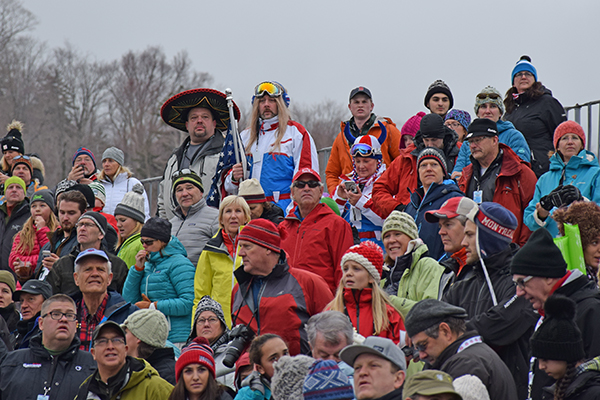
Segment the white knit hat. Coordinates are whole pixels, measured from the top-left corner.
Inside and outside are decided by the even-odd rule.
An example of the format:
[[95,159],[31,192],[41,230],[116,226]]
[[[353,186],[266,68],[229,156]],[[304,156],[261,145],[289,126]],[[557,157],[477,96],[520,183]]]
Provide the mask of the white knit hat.
[[473,375],[464,375],[454,379],[453,384],[455,391],[459,393],[464,400],[490,400],[490,397],[486,387],[478,377]]

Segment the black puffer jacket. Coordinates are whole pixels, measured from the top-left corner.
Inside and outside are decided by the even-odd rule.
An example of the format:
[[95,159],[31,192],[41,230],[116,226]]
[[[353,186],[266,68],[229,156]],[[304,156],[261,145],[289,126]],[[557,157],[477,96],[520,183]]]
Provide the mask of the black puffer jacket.
[[68,350],[57,356],[52,356],[43,346],[41,342],[41,334],[31,339],[30,348],[13,351],[4,357],[0,365],[0,391],[2,399],[35,399],[39,395],[44,393],[44,386],[52,388],[47,394],[53,399],[73,399],[77,393],[79,387],[84,380],[96,371],[96,363],[90,353],[79,350],[79,340],[74,338]]
[[[600,371],[585,371],[576,377],[568,387],[565,393],[564,400],[595,400],[600,399]],[[544,400],[553,400],[554,396],[555,384],[551,386],[544,388],[541,399]]]
[[528,374],[530,366],[529,347],[529,341],[539,316],[525,298],[516,296],[516,289],[509,271],[511,261],[514,253],[518,249],[517,245],[511,243],[510,247],[503,251],[484,260],[496,295],[498,305],[494,307],[488,286],[481,266],[479,262],[473,266],[473,275],[453,285],[444,296],[443,300],[451,304],[465,308],[468,314],[469,320],[466,327],[476,330],[483,338],[486,344],[492,347],[509,368],[517,387],[519,398],[525,398],[528,388]]
[[558,100],[552,97],[552,92],[548,89],[542,86],[544,93],[541,97],[533,98],[525,93],[520,95],[515,101],[515,108],[511,113],[504,116],[504,120],[512,122],[516,129],[522,133],[527,141],[532,153],[531,164],[533,170],[538,178],[549,169],[549,158],[548,153],[554,150],[553,139],[554,131],[559,124],[567,120],[565,110]]

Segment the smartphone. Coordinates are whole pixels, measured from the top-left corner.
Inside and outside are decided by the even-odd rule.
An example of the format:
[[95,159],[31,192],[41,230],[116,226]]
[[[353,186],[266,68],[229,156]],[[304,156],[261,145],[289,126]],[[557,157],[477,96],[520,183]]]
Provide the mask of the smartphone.
[[51,255],[51,251],[49,250],[43,250],[42,253],[42,259],[47,257]]
[[345,188],[346,190],[355,194],[358,193],[358,189],[356,183],[352,181],[346,181],[344,182]]

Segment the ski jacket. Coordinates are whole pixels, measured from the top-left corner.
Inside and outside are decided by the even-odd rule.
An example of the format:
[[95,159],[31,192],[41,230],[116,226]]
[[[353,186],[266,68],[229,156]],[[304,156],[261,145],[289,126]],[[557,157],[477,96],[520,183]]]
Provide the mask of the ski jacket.
[[179,239],[187,251],[188,257],[194,266],[196,265],[203,249],[207,242],[216,234],[219,229],[219,224],[218,219],[219,211],[215,208],[207,206],[205,198],[201,198],[200,201],[190,207],[186,216],[184,216],[179,205],[175,211],[175,215],[171,220],[172,227],[171,234]]
[[[125,194],[132,190],[133,186],[136,184],[142,184],[136,177],[129,177],[127,172],[123,172],[116,176],[115,176],[113,182],[107,179],[98,181],[104,186],[106,193],[106,199],[104,209],[103,207],[103,212],[109,214],[114,215],[115,207],[122,201]],[[149,201],[145,189],[143,195],[145,202],[145,215],[146,219],[150,219],[150,212]]]
[[144,249],[140,241],[141,237],[141,233],[136,233],[127,238],[121,245],[118,249],[117,256],[123,260],[128,268],[130,268],[135,265],[136,261],[135,257],[139,251]]

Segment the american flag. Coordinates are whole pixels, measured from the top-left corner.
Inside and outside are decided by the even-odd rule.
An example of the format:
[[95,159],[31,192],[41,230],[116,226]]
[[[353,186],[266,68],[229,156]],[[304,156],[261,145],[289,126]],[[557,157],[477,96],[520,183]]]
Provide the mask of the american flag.
[[[222,199],[228,195],[224,187],[224,181],[229,171],[236,162],[234,142],[231,128],[230,130],[229,128],[225,141],[222,151],[221,151],[217,168],[207,199],[207,205],[218,208]],[[240,149],[241,162],[246,163],[246,170],[250,172],[250,165],[247,160],[241,139],[236,131],[238,138],[237,138]]]

